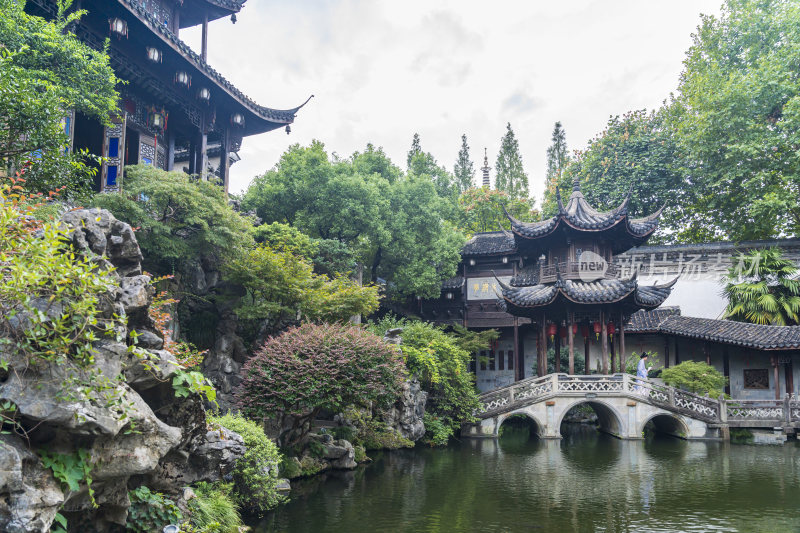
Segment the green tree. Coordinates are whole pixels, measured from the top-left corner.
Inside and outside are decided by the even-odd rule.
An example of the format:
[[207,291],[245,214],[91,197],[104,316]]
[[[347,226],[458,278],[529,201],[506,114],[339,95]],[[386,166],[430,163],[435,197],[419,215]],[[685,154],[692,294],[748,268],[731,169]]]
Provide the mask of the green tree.
[[723,390],[729,379],[713,367],[704,362],[690,361],[685,361],[670,368],[664,368],[661,374],[661,377],[667,385],[686,390],[695,394],[703,395],[707,394],[711,397],[716,398],[723,394]]
[[414,133],[412,138],[412,142],[411,147],[407,154],[407,169],[410,173],[411,170],[412,162],[414,158],[422,153],[420,137],[418,133]]
[[589,142],[588,147],[571,161],[556,182],[548,185],[543,206],[543,214],[550,217],[557,212],[555,185],[567,196],[571,191],[573,179],[580,180],[582,194],[599,209],[616,208],[630,191],[629,214],[633,216],[647,216],[663,206],[668,206],[662,216],[658,236],[663,240],[675,240],[678,235],[686,235],[690,227],[695,227],[697,215],[686,207],[693,204],[692,184],[688,183],[680,167],[681,159],[669,123],[666,110],[652,113],[641,110],[610,118],[604,131]]
[[510,123],[508,123],[506,132],[501,140],[501,146],[495,166],[496,173],[495,188],[498,190],[507,192],[512,198],[528,199],[529,195],[528,182],[528,177],[524,170],[518,142],[512,129]]
[[797,234],[800,229],[800,119],[800,83],[797,76],[797,66],[800,62],[800,4],[792,0],[727,0],[719,17],[704,16],[685,59],[677,97],[672,104],[675,129],[685,160],[686,178],[698,197],[691,207],[704,223],[697,232],[688,234],[689,239],[705,239],[710,235],[732,239],[758,239]]
[[463,193],[474,186],[473,184],[475,175],[474,165],[470,157],[469,150],[469,146],[467,142],[467,137],[464,133],[462,136],[462,144],[458,154],[458,158],[454,167],[454,172],[455,182],[459,190],[459,193]]
[[311,263],[289,251],[278,249],[263,244],[237,255],[223,264],[223,271],[227,280],[241,285],[248,291],[236,311],[241,319],[258,321],[279,316],[295,317],[299,312],[305,318],[330,322],[344,321],[357,314],[369,315],[378,308],[378,289],[374,285],[362,286],[345,276],[338,276],[331,280],[327,276],[314,274]]
[[[321,142],[315,141],[308,147],[293,146],[284,154],[276,168],[255,179],[244,195],[242,203],[244,209],[256,211],[259,217],[269,223],[277,221],[290,224],[313,238],[335,240],[349,247],[368,279],[376,283],[379,277],[387,281],[387,295],[437,297],[442,280],[454,275],[460,258],[459,253],[464,239],[451,222],[455,208],[452,201],[439,195],[434,181],[427,175],[396,176],[392,182],[381,173],[362,174],[356,167],[361,155],[345,161],[330,161]],[[395,168],[388,159],[372,150],[370,168]]]
[[512,198],[505,191],[494,190],[487,187],[471,188],[462,193],[458,200],[461,212],[460,229],[465,233],[470,235],[478,232],[497,231],[509,222],[502,211],[503,206],[514,217],[523,221],[531,221],[539,219],[539,214],[525,201],[518,198]]
[[223,189],[215,183],[194,179],[182,172],[167,172],[151,166],[141,165],[126,168],[126,187],[124,193],[101,194],[94,196],[94,205],[108,209],[118,218],[138,227],[137,238],[143,253],[145,266],[152,272],[159,274],[171,274],[202,255],[211,254],[223,260],[234,258],[253,246],[252,222],[238,213],[229,205]]
[[565,132],[560,121],[556,121],[551,138],[552,145],[547,149],[547,161],[546,188],[545,199],[549,198],[554,198],[555,192],[555,187],[559,185],[561,176],[569,160],[569,158]]
[[776,247],[765,250],[755,250],[746,255],[741,255],[737,265],[731,267],[725,280],[724,293],[728,300],[724,318],[745,322],[776,325],[800,325],[800,279],[798,279],[798,268],[793,261],[783,258],[781,250]]
[[68,188],[61,194],[82,200],[89,194],[93,171],[86,163],[90,160],[86,154],[64,154],[68,140],[61,123],[68,110],[73,109],[105,123],[116,110],[118,95],[114,86],[119,82],[109,64],[108,56],[81,43],[70,31],[71,25],[86,12],[80,11],[67,14],[71,0],[58,1],[58,15],[51,21],[24,13],[24,3],[16,0],[0,0],[0,169],[25,169],[26,189],[44,193],[63,187]]

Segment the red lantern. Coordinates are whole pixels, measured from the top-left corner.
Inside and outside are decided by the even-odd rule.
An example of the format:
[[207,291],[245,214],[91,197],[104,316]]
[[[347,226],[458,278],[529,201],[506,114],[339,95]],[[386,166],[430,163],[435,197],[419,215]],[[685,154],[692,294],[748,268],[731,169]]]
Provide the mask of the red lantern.
[[595,321],[593,325],[593,330],[596,335],[596,337],[599,341],[599,336],[602,330],[602,326],[600,322],[599,321]]
[[615,326],[613,322],[609,322],[607,326],[607,331],[608,335],[612,336],[612,339],[615,332]]
[[559,334],[562,339],[566,339],[567,337],[568,331],[566,327],[562,326],[559,331]]
[[584,338],[584,339],[588,339],[589,335],[589,329],[588,325],[585,324],[581,326],[581,333]]
[[550,323],[547,328],[547,333],[550,337],[551,341],[553,340],[557,332],[557,327],[555,323]]
[[577,334],[578,330],[578,326],[577,324],[573,324],[572,327],[572,333],[573,335]]

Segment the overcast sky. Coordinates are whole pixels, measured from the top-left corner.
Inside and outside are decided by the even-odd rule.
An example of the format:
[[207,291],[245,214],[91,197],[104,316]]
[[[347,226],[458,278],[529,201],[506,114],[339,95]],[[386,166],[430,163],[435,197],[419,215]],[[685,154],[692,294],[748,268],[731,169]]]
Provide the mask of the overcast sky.
[[[316,97],[298,114],[290,136],[281,130],[244,139],[240,161],[231,168],[231,192],[245,189],[252,178],[273,167],[291,143],[307,144],[314,138],[324,142],[328,150],[346,156],[370,142],[383,148],[395,163],[404,168],[413,132],[419,132],[423,148],[452,171],[463,133],[467,134],[475,167],[481,167],[485,146],[492,166],[508,121],[517,134],[532,193],[539,203],[544,186],[547,147],[555,120],[564,125],[570,150],[584,148],[587,141],[602,130],[609,116],[636,109],[656,107],[676,88],[685,52],[702,14],[718,14],[721,0],[571,0],[567,1],[387,0],[248,0],[235,25],[228,18],[211,23],[209,33],[209,63],[259,104],[279,109],[295,107],[313,93]],[[199,32],[193,28],[180,34],[194,48],[199,49]]]

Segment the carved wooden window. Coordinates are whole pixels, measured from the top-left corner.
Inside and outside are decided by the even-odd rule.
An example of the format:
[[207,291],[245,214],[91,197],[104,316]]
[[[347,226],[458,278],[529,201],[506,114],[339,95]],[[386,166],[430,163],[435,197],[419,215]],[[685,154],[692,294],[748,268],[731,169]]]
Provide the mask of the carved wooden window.
[[744,389],[769,389],[769,373],[768,369],[746,369],[743,371],[744,383]]
[[498,370],[504,370],[505,357],[504,356],[504,351],[500,350],[498,353]]
[[510,349],[507,353],[508,359],[508,363],[507,367],[509,371],[514,369],[514,351]]
[[489,368],[490,372],[495,370],[495,354],[494,350],[490,350],[489,353]]

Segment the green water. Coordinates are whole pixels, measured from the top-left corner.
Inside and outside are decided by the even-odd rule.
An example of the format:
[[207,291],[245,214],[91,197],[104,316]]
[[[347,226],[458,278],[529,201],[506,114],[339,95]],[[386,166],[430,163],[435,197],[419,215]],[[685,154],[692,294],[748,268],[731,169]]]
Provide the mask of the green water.
[[800,446],[793,442],[781,447],[744,445],[710,442],[688,442],[665,437],[634,442],[622,441],[595,432],[592,427],[571,427],[563,441],[529,440],[518,432],[509,432],[500,440],[467,440],[445,449],[414,449],[377,454],[373,463],[352,472],[336,472],[294,485],[293,500],[256,526],[256,532],[339,532],[344,533],[417,532],[566,532],[570,531],[647,532],[743,531],[800,532]]

